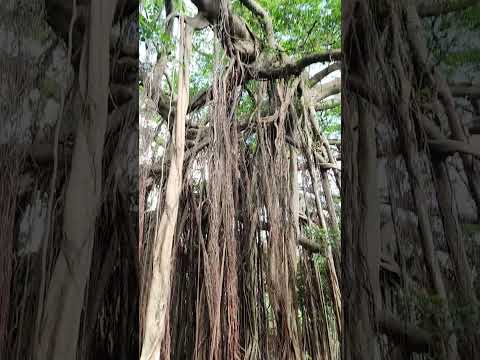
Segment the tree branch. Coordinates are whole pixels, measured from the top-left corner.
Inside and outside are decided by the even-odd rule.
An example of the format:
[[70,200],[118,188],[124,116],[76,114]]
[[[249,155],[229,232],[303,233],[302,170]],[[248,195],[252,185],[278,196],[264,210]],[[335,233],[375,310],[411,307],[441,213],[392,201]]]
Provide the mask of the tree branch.
[[311,87],[315,86],[315,85],[327,76],[335,71],[340,70],[341,68],[341,62],[337,61],[329,65],[325,68],[320,71],[310,78],[310,79],[309,83]]
[[203,90],[197,94],[194,99],[193,98],[188,107],[188,111],[186,112],[190,113],[198,110],[201,108],[211,99],[212,95],[212,87],[208,87],[210,88]]
[[324,84],[321,84],[318,86],[312,91],[316,102],[319,102],[325,99],[330,96],[340,93],[341,87],[341,81],[339,78]]
[[480,98],[480,85],[476,83],[470,82],[461,82],[459,83],[450,83],[448,84],[452,93],[453,97],[468,97],[473,99]]
[[472,155],[479,159],[480,159],[480,153],[470,146],[471,145],[462,141],[446,139],[441,140],[429,140],[428,143],[430,150],[437,153],[449,155],[457,152]]
[[268,65],[260,67],[261,68],[254,67],[250,69],[250,74],[252,78],[270,80],[289,77],[290,76],[298,76],[306,67],[315,63],[341,60],[342,55],[340,49],[336,49],[325,52],[310,54],[296,61],[291,61],[278,66],[274,66]]
[[267,36],[268,43],[271,47],[275,47],[275,43],[274,36],[272,21],[269,15],[261,5],[254,0],[241,0],[241,3],[255,15],[261,20],[262,24]]
[[[176,100],[172,100],[171,105],[169,99],[163,94],[161,94],[157,105],[157,111],[166,121],[169,120],[170,126],[173,127],[173,119],[175,118],[176,110]],[[187,114],[189,114],[200,109],[211,99],[212,93],[212,88],[210,88],[203,90],[196,95],[189,103],[187,110]],[[170,119],[167,117],[170,116]]]
[[317,243],[306,238],[307,237],[300,236],[298,240],[299,245],[301,246],[306,250],[312,253],[318,253],[322,252],[323,249],[321,245]]
[[441,15],[449,13],[466,9],[469,7],[480,4],[480,0],[423,0],[418,4],[417,9],[418,13],[420,17],[428,17]]

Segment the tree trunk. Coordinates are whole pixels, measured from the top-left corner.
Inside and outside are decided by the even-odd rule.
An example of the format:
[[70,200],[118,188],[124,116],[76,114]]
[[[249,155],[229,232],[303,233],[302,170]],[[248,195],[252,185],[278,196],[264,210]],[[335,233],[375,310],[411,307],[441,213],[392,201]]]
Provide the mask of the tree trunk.
[[117,1],[110,0],[102,2],[91,2],[90,7],[90,27],[84,45],[80,73],[80,94],[88,107],[87,117],[79,119],[70,175],[66,192],[64,219],[64,232],[59,253],[47,291],[44,314],[40,314],[42,325],[34,358],[41,360],[75,359],[77,354],[77,346],[80,323],[87,282],[89,276],[96,221],[102,193],[102,160],[105,134],[107,126],[110,64],[109,57],[111,25]]
[[180,31],[181,35],[179,60],[180,60],[177,107],[175,123],[175,135],[172,147],[172,158],[167,181],[164,210],[155,234],[154,247],[153,273],[149,291],[141,358],[142,360],[159,359],[167,323],[168,306],[171,289],[171,256],[181,191],[185,141],[185,124],[189,95],[189,62],[191,50],[191,30],[182,18],[180,24]]

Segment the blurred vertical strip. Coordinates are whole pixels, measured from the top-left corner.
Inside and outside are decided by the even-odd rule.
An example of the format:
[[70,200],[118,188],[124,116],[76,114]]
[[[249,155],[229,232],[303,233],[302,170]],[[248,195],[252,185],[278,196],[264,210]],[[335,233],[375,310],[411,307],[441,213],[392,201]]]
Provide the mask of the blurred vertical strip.
[[17,192],[19,185],[19,180],[21,155],[16,152],[14,147],[10,145],[0,145],[0,230],[0,307],[0,355],[6,352],[8,333],[8,318],[9,314],[12,272],[14,259],[14,240],[15,216],[17,200]]
[[73,0],[0,0],[0,360],[79,359],[131,359],[139,356],[138,339],[139,272],[138,256],[138,0],[93,1]]
[[479,305],[480,283],[477,276],[480,266],[480,156],[476,126],[480,111],[479,93],[480,67],[479,46],[480,2],[473,0],[374,1],[344,0],[342,14],[342,150],[342,292],[344,311],[343,359],[403,359],[408,358],[465,359],[478,357],[479,347],[480,309]]

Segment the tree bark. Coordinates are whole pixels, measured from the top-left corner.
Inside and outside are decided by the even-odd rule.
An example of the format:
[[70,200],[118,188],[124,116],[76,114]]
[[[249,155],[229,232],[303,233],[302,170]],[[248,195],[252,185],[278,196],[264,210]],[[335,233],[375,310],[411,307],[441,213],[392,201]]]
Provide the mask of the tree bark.
[[101,199],[102,183],[102,162],[104,139],[107,125],[110,63],[109,58],[110,40],[110,31],[117,0],[111,0],[100,2],[92,2],[90,6],[90,24],[87,41],[85,40],[80,70],[80,92],[88,107],[88,117],[80,119],[77,131],[71,170],[66,192],[64,216],[64,235],[62,239],[60,252],[56,261],[47,294],[45,311],[41,319],[42,327],[35,354],[36,359],[60,360],[76,358],[80,320],[85,298],[85,291],[89,275],[96,221]]
[[163,340],[167,324],[166,322],[168,309],[168,304],[171,291],[170,279],[172,266],[171,261],[172,249],[181,191],[185,141],[185,122],[189,98],[189,62],[191,50],[191,31],[183,18],[180,22],[181,41],[180,46],[180,61],[177,108],[175,123],[175,135],[172,150],[172,158],[167,181],[164,210],[155,234],[154,249],[153,272],[149,292],[142,349],[141,360],[159,359]]

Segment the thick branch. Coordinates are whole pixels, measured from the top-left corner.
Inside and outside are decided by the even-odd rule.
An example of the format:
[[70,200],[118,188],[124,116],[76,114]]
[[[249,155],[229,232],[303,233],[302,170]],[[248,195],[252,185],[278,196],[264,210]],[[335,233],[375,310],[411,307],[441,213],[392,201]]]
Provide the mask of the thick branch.
[[311,87],[315,86],[315,85],[327,76],[335,71],[340,70],[341,70],[341,62],[337,61],[329,65],[325,68],[320,71],[313,76],[312,77],[309,82]]
[[299,245],[300,245],[306,250],[312,253],[321,253],[322,251],[323,250],[321,245],[317,243],[306,238],[307,237],[300,236],[298,240]]
[[312,90],[316,102],[319,102],[329,97],[330,96],[340,93],[341,87],[341,82],[340,78],[338,78],[327,83],[318,85],[314,90]]
[[274,37],[273,27],[271,19],[269,15],[262,6],[261,6],[254,0],[241,0],[242,4],[247,8],[255,15],[260,18],[266,34],[268,42],[271,47],[274,47],[275,44]]
[[[225,32],[220,32],[220,38],[222,45],[226,51],[228,56],[235,54],[231,51],[237,51],[243,62],[248,63],[256,59],[256,50],[258,47],[257,39],[244,20],[232,11],[230,1],[227,1],[227,5],[225,17]],[[197,7],[198,11],[197,15],[189,20],[190,24],[196,28],[202,28],[209,24],[214,26],[218,21],[222,14],[220,1],[214,1],[192,0],[192,3]]]
[[270,80],[300,75],[306,67],[315,63],[326,62],[338,60],[342,58],[341,50],[335,49],[326,52],[311,54],[304,57],[296,61],[291,61],[279,66],[266,65],[259,68],[255,67],[251,70],[251,74],[252,78]]
[[456,97],[468,97],[473,99],[480,98],[480,85],[475,83],[469,82],[463,82],[461,83],[449,83],[449,86],[453,96]]
[[190,113],[198,110],[204,106],[209,100],[212,96],[212,89],[210,86],[210,88],[203,90],[199,93],[195,97],[190,103],[188,107],[187,113]]
[[458,11],[466,9],[469,7],[480,4],[480,0],[425,0],[418,3],[417,9],[419,16],[423,17],[436,16]]
[[[170,106],[170,100],[165,94],[161,93],[157,105],[157,110],[160,115],[167,121],[170,113],[170,120],[174,120],[175,116],[176,100],[173,100]],[[191,101],[188,106],[187,115],[202,108],[208,102],[211,97],[212,93],[212,88],[210,88],[203,90],[194,97]]]
[[480,159],[480,153],[470,146],[471,145],[462,141],[446,139],[441,140],[430,140],[428,143],[431,151],[448,155],[453,154],[457,152],[472,155]]

